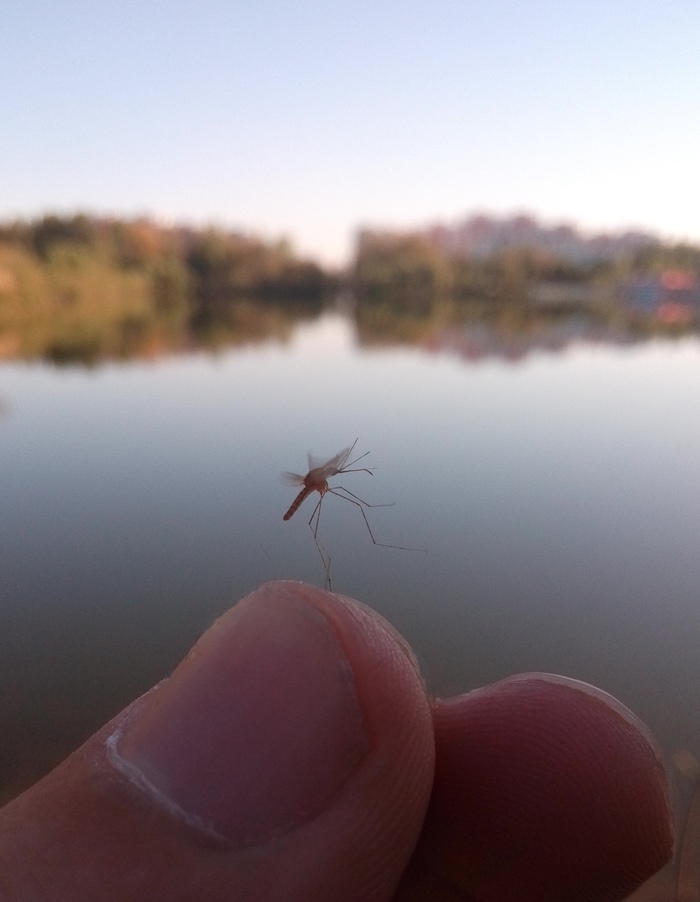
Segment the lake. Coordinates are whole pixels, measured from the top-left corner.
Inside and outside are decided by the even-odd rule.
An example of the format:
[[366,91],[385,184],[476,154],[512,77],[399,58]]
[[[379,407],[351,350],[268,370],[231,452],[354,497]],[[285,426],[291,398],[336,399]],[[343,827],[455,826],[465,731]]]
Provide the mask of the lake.
[[314,506],[309,500],[288,523],[281,519],[296,493],[279,478],[283,470],[306,473],[308,450],[326,459],[354,442],[375,474],[353,473],[337,481],[371,504],[396,503],[367,511],[376,541],[421,549],[412,552],[374,546],[357,507],[328,495],[319,533],[332,558],[333,589],[364,601],[389,619],[414,647],[432,693],[456,694],[517,672],[549,670],[593,683],[618,697],[651,727],[668,757],[683,749],[700,759],[700,668],[696,665],[700,640],[700,342],[696,336],[632,338],[570,318],[531,335],[498,333],[479,323],[404,342],[366,338],[347,314],[328,312],[274,336],[212,351],[197,349],[88,366],[6,361],[0,368],[0,579],[0,783],[5,800],[42,774],[139,693],[167,674],[211,621],[244,594],[270,578],[293,578],[323,585],[325,573],[307,523]]

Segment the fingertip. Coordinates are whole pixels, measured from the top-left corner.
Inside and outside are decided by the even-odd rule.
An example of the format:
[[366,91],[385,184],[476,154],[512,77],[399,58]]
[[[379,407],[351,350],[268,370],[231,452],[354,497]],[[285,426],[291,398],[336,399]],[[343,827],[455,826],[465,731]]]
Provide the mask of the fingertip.
[[609,902],[622,899],[667,862],[673,851],[673,826],[663,761],[644,725],[620,703],[599,690],[565,678],[542,674],[530,674],[511,678],[435,707],[436,779],[419,855],[432,871],[479,902],[562,902],[586,900]]

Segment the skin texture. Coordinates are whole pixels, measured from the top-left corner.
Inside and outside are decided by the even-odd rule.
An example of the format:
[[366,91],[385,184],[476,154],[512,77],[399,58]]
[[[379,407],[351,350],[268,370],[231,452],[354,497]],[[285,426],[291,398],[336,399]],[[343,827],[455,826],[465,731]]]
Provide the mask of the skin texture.
[[466,902],[612,902],[623,898],[669,859],[674,843],[665,776],[659,755],[643,725],[606,693],[564,678],[540,674],[523,675],[450,700],[429,699],[410,648],[388,623],[361,603],[297,583],[269,583],[229,610],[202,638],[173,674],[128,708],[42,781],[0,811],[0,898],[4,902],[100,900],[307,902],[334,900]]

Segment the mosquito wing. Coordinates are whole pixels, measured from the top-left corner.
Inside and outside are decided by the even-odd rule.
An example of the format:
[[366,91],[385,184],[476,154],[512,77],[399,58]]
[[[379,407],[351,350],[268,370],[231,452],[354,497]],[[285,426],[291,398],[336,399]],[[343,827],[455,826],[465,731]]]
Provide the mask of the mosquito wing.
[[324,472],[326,476],[335,475],[346,463],[354,445],[342,450],[328,460],[314,457],[310,454],[308,456],[309,472],[315,469],[320,469]]
[[304,484],[305,478],[304,476],[290,472],[283,472],[282,477],[283,481],[290,485],[299,486]]

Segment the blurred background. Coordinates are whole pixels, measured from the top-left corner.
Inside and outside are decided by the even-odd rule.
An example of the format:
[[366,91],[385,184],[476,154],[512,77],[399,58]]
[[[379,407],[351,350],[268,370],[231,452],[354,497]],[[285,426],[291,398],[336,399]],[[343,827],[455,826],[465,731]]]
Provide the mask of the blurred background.
[[0,406],[0,800],[8,800],[45,773],[134,697],[167,674],[214,617],[266,579],[293,578],[324,585],[325,571],[308,526],[312,499],[287,523],[281,519],[296,493],[279,478],[282,471],[307,472],[307,451],[325,460],[353,443],[372,471],[335,480],[376,508],[366,510],[376,541],[421,551],[376,547],[357,508],[336,496],[325,499],[320,536],[330,555],[333,588],[372,605],[409,638],[433,694],[456,694],[518,672],[550,671],[589,681],[618,697],[651,727],[666,758],[680,827],[677,860],[632,897],[639,902],[700,899],[698,815],[700,591],[700,416],[700,190],[697,179],[700,7],[693,3],[431,2],[188,3],[7,0],[0,16]]

